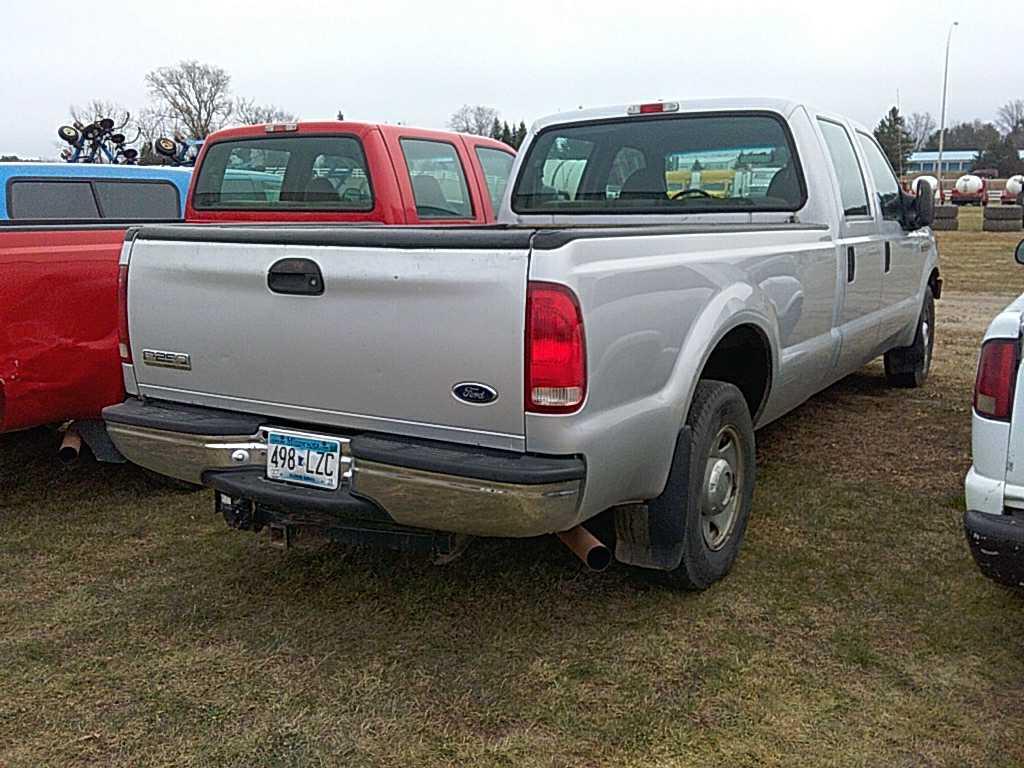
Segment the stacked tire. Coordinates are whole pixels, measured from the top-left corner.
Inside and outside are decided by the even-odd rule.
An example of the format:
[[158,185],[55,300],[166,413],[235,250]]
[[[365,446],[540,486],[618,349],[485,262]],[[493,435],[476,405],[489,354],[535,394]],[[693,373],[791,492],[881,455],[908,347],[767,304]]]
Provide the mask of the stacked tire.
[[931,228],[936,231],[956,231],[960,228],[958,219],[959,207],[951,204],[935,205],[935,217]]
[[983,224],[983,231],[992,232],[1022,232],[1022,223],[1024,223],[1024,208],[1019,205],[990,205],[985,208]]

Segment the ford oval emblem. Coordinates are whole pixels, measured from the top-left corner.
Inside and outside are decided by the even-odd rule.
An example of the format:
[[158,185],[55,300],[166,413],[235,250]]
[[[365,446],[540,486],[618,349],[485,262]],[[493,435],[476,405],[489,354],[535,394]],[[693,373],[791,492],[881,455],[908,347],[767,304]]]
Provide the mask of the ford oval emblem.
[[464,382],[453,385],[452,392],[453,396],[461,402],[473,405],[487,405],[492,403],[498,399],[498,392],[493,388],[485,384],[474,382]]

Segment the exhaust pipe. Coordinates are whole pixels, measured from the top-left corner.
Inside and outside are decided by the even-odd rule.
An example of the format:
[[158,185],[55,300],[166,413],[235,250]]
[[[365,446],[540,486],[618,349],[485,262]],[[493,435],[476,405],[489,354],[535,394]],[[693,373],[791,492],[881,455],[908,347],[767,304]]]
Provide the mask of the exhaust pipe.
[[592,571],[597,572],[604,571],[611,563],[612,555],[608,547],[595,537],[581,524],[569,530],[557,533],[558,538]]
[[65,431],[58,453],[58,457],[61,462],[68,465],[74,462],[79,458],[82,442],[81,437],[75,428],[71,427]]

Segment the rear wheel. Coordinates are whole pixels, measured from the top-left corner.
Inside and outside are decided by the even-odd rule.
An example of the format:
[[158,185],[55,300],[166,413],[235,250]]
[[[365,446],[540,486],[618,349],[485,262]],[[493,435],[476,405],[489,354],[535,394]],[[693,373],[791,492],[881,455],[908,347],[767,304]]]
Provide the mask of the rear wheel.
[[691,449],[688,463],[674,463],[672,474],[683,472],[687,474],[685,483],[674,482],[679,478],[670,477],[664,494],[650,503],[651,513],[659,513],[668,505],[667,513],[684,516],[684,536],[682,557],[678,567],[661,575],[672,586],[697,590],[705,589],[728,573],[736,559],[745,531],[751,508],[755,476],[754,434],[751,416],[746,401],[738,388],[728,383],[704,379],[698,383],[687,420],[691,433]]
[[915,388],[923,386],[930,370],[934,344],[934,299],[932,289],[929,285],[926,289],[924,303],[919,317],[916,334],[910,346],[891,350],[885,354],[884,361],[886,378],[891,387]]

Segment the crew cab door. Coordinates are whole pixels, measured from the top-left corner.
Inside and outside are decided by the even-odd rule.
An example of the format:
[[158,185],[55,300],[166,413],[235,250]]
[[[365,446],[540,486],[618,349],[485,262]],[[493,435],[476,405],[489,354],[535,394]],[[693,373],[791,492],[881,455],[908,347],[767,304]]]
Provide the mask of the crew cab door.
[[460,137],[427,131],[382,128],[405,206],[407,224],[484,224],[488,219],[476,173],[472,172],[472,161]]
[[496,142],[486,142],[472,137],[464,136],[463,140],[471,159],[471,166],[477,178],[477,185],[482,193],[482,205],[490,210],[485,218],[489,222],[496,221],[499,208],[509,181],[516,154],[510,148],[504,149]]
[[930,246],[925,231],[907,232],[900,221],[901,196],[899,183],[886,157],[874,138],[863,132],[858,132],[858,139],[874,182],[876,215],[885,250],[883,265],[879,339],[882,348],[888,348],[895,339],[916,323],[921,309],[917,293],[922,285],[925,261]]
[[841,122],[819,117],[818,122],[832,166],[836,196],[839,201],[839,226],[837,244],[842,289],[840,293],[837,324],[841,331],[842,339],[837,370],[840,376],[855,370],[872,358],[878,342],[878,324],[881,301],[885,248],[869,201],[868,188],[850,133]]

